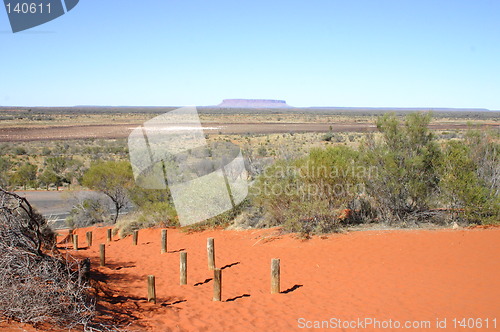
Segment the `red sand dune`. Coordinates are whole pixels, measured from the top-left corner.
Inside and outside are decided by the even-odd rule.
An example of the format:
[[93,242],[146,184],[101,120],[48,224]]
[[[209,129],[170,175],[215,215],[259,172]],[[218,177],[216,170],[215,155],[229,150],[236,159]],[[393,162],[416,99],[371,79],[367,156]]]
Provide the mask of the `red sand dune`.
[[[138,246],[132,246],[132,238],[115,239],[106,245],[107,267],[98,267],[99,243],[105,243],[106,228],[93,228],[94,242],[90,249],[85,248],[85,229],[78,230],[81,251],[67,250],[80,257],[91,257],[93,274],[107,288],[99,305],[102,320],[129,322],[129,330],[170,331],[283,331],[308,330],[300,327],[314,326],[316,320],[338,323],[338,319],[344,321],[372,319],[373,324],[404,324],[409,321],[415,324],[431,324],[426,330],[443,330],[436,327],[437,318],[442,323],[445,318],[447,329],[455,331],[453,319],[471,318],[482,319],[483,329],[473,328],[468,330],[495,330],[492,319],[496,319],[496,330],[500,330],[500,283],[498,278],[500,270],[500,228],[427,231],[367,231],[316,237],[310,240],[302,240],[293,235],[278,235],[277,229],[236,231],[218,230],[187,234],[175,229],[168,229],[168,253],[160,254],[160,229],[140,230]],[[215,238],[216,264],[223,269],[222,302],[212,302],[212,273],[207,266],[206,240],[209,236]],[[272,258],[281,258],[281,294],[270,294],[270,264]],[[188,285],[179,286],[179,253],[180,249],[188,251]],[[157,304],[147,303],[146,277],[151,274],[156,276]],[[374,330],[374,325],[356,325],[356,328],[332,330]],[[395,330],[387,325],[379,330]],[[485,328],[487,318],[489,329]]]

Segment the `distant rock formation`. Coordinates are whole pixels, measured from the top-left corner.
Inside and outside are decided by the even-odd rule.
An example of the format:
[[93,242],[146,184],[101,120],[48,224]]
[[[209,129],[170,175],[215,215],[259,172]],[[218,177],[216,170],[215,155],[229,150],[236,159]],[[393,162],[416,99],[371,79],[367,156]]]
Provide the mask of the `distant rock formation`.
[[283,100],[258,99],[224,99],[223,102],[216,106],[223,108],[286,108],[291,107]]

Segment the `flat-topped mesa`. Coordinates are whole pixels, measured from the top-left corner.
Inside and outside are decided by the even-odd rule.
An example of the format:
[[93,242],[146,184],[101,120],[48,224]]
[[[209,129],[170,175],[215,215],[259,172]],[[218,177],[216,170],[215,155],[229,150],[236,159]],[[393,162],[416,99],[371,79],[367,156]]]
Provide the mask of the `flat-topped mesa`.
[[223,108],[286,108],[291,107],[283,100],[259,99],[224,99],[223,102],[216,106]]

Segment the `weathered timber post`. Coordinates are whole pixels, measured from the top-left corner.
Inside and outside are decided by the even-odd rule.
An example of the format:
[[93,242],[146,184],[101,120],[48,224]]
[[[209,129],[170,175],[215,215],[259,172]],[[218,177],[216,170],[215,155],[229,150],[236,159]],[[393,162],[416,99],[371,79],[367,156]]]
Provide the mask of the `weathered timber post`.
[[105,266],[105,244],[100,244],[100,266]]
[[133,245],[137,245],[138,239],[138,230],[135,230],[133,233]]
[[156,304],[156,299],[155,280],[155,276],[153,275],[148,275],[148,302],[152,302]]
[[208,238],[207,241],[207,245],[208,263],[208,269],[210,270],[214,270],[215,268],[215,258],[214,239],[212,238]]
[[92,246],[93,235],[92,231],[88,231],[86,234],[87,246],[90,247]]
[[187,252],[183,251],[180,254],[180,285],[186,285],[187,283]]
[[271,268],[271,293],[274,294],[280,293],[280,259],[272,259]]
[[161,233],[161,252],[162,254],[167,252],[167,230],[165,229],[163,229]]
[[216,268],[215,270],[214,268],[214,277],[213,296],[213,301],[221,301],[222,283],[222,272],[220,268]]

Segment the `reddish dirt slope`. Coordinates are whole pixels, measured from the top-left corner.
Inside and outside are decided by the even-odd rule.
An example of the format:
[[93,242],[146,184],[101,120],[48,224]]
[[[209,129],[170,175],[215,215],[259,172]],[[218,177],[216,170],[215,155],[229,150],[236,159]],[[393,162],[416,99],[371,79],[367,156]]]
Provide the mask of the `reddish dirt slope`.
[[[298,331],[300,326],[337,318],[342,320],[375,319],[381,323],[391,321],[429,321],[431,328],[426,330],[436,330],[436,319],[447,319],[447,328],[454,331],[452,318],[488,318],[491,331],[493,318],[497,318],[497,330],[500,329],[500,283],[498,277],[500,273],[500,228],[428,231],[372,231],[337,234],[305,241],[290,235],[276,236],[277,230],[215,231],[187,234],[174,229],[168,231],[168,253],[160,254],[160,229],[140,230],[138,246],[132,246],[132,238],[117,239],[106,245],[108,266],[98,268],[98,245],[105,242],[105,228],[96,228],[94,232],[94,244],[89,250],[84,247],[85,229],[78,230],[82,250],[75,253],[80,257],[91,257],[94,270],[93,274],[107,289],[105,299],[100,301],[101,318],[128,321],[132,330],[167,331]],[[206,240],[209,236],[215,238],[217,267],[223,267],[223,302],[212,302],[212,274],[207,267]],[[282,267],[281,294],[270,295],[270,262],[272,258],[280,258]],[[181,249],[188,251],[188,286],[179,286],[179,253]],[[150,274],[156,275],[158,304],[147,304],[146,276]],[[366,331],[373,330],[373,326],[366,326]]]

